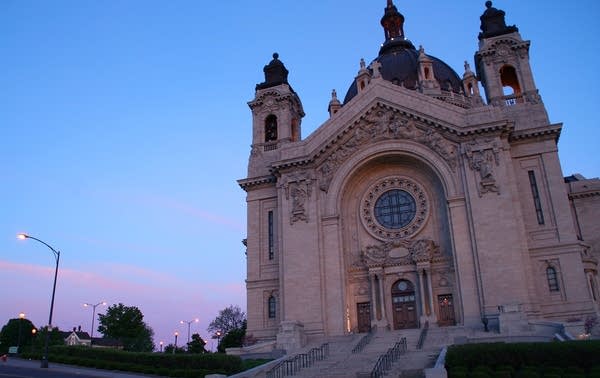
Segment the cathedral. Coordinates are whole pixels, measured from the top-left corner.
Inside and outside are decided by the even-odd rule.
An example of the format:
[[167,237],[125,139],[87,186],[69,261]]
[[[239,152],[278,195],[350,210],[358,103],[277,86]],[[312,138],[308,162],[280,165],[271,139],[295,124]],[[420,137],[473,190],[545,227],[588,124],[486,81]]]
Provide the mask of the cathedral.
[[288,71],[276,53],[264,69],[265,81],[256,85],[255,98],[248,103],[252,114],[252,141],[246,178],[237,181],[247,195],[247,332],[260,341],[283,339],[287,333],[299,338],[366,332],[374,328],[395,330],[410,328],[460,326],[476,329],[501,329],[508,320],[525,323],[534,320],[561,322],[600,314],[598,263],[600,248],[600,181],[576,175],[564,177],[559,161],[557,145],[563,124],[550,122],[529,62],[530,41],[522,39],[517,26],[506,25],[505,13],[487,1],[482,15],[478,49],[471,64],[465,62],[462,77],[441,60],[411,42],[404,34],[404,15],[388,0],[380,22],[385,36],[378,55],[369,63],[362,61],[343,98],[333,91],[327,120],[305,139],[301,138],[301,123],[304,113],[300,97],[288,81]]

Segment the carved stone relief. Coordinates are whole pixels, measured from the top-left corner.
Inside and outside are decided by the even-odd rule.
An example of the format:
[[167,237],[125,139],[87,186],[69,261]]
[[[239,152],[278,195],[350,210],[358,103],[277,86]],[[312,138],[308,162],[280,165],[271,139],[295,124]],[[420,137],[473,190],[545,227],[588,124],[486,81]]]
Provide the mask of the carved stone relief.
[[363,117],[354,125],[345,141],[338,144],[330,155],[323,161],[318,169],[319,188],[327,193],[334,173],[343,162],[368,142],[390,139],[409,139],[426,146],[433,150],[446,161],[453,171],[457,165],[457,149],[455,143],[446,139],[439,133],[431,129],[424,130],[413,120],[401,115],[395,111],[378,106]]
[[309,198],[310,200],[312,189],[312,183],[313,179],[309,172],[297,171],[284,178],[282,185],[285,191],[286,199],[291,201],[290,220],[290,224],[293,224],[297,221],[303,221],[308,222],[308,214],[307,207]]
[[439,246],[432,240],[428,239],[410,240],[403,239],[401,240],[394,240],[368,246],[362,251],[362,255],[363,263],[370,267],[379,266],[402,265],[410,265],[425,262],[431,262],[435,260],[443,260]]
[[478,173],[479,175],[478,183],[479,195],[481,196],[486,193],[495,193],[499,194],[499,188],[497,184],[494,171],[494,166],[499,166],[499,153],[500,149],[496,141],[489,139],[471,142],[464,145],[464,153],[468,160],[470,169]]

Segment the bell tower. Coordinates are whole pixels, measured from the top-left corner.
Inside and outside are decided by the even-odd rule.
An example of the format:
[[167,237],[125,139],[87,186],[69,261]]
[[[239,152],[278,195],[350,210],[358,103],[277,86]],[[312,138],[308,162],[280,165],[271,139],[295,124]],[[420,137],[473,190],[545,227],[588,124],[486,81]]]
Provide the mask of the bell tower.
[[284,65],[279,59],[279,55],[274,52],[272,61],[264,67],[265,82],[256,85],[255,98],[247,104],[252,109],[253,121],[252,149],[249,170],[249,175],[267,175],[269,170],[265,170],[269,162],[276,160],[278,156],[277,152],[284,144],[300,141],[301,137],[301,120],[304,115],[302,104],[298,96],[288,82],[288,71]]
[[505,20],[505,12],[493,7],[491,1],[485,2],[486,10],[480,18],[481,22],[479,38],[479,50],[475,53],[475,58],[477,74],[484,88],[488,104],[495,106],[511,106],[522,103],[541,104],[541,100],[534,82],[529,59],[529,52],[530,42],[522,39],[516,26],[507,26]]

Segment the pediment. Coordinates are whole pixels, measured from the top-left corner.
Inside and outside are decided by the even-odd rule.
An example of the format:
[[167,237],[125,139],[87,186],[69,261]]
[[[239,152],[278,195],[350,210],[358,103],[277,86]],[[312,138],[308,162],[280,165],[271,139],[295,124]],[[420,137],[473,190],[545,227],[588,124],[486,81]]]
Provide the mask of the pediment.
[[311,160],[315,162],[319,176],[319,186],[321,190],[327,191],[334,173],[340,165],[356,152],[371,145],[382,141],[407,140],[427,147],[444,160],[452,170],[457,170],[459,150],[458,139],[459,130],[447,125],[442,125],[399,109],[381,102],[377,102],[367,110],[323,144],[321,148],[314,153]]

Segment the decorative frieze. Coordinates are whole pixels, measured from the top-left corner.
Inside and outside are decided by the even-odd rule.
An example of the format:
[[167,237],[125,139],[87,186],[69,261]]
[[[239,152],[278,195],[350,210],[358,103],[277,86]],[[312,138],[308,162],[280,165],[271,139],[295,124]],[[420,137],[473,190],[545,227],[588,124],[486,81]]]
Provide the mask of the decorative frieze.
[[438,261],[444,260],[439,247],[433,240],[428,239],[410,240],[403,239],[401,240],[394,240],[367,246],[362,252],[363,263],[370,267],[381,266],[404,265],[411,265],[419,263]]

